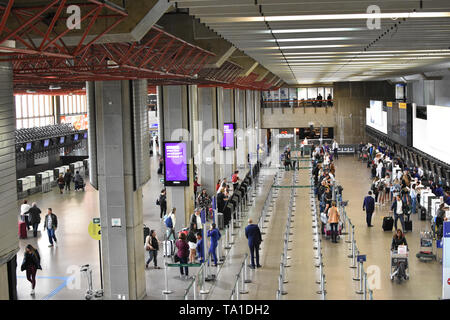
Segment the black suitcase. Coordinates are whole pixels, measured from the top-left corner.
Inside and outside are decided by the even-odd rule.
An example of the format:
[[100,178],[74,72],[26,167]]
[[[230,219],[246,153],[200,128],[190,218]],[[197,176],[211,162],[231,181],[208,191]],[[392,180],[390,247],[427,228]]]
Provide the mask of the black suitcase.
[[420,210],[420,220],[425,221],[426,219],[426,211],[425,207],[421,207]]
[[405,231],[412,231],[412,222],[410,219],[409,221],[405,221]]
[[383,223],[382,225],[383,231],[392,231],[394,222],[393,217],[389,217],[384,217],[383,219]]
[[144,233],[144,243],[145,243],[147,236],[151,235],[150,234],[150,228],[149,228],[144,225],[144,229],[143,227]]
[[219,212],[217,214],[217,220],[218,226],[217,226],[219,230],[223,230],[225,227],[224,218],[224,214]]

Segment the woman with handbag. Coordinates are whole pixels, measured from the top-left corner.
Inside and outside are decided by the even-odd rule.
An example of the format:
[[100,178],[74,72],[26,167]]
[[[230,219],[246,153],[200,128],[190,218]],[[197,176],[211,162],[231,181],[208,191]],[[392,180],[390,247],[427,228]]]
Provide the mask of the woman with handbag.
[[40,256],[38,251],[34,247],[29,244],[26,247],[24,256],[23,261],[21,267],[21,271],[26,271],[27,280],[31,282],[31,286],[32,288],[30,294],[33,295],[35,294],[36,278],[36,274],[38,269],[42,270],[40,263]]
[[[186,234],[180,232],[179,239],[176,241],[177,253],[175,256],[175,262],[179,262],[181,264],[186,264],[188,263],[189,251],[189,246],[186,240]],[[180,278],[186,277],[185,278],[185,279],[189,277],[188,271],[188,267],[184,267],[184,273],[183,271],[183,267],[180,267]]]
[[154,262],[154,269],[159,269],[161,268],[157,266],[157,256],[159,248],[159,243],[155,230],[151,230],[150,234],[146,239],[146,243],[145,248],[149,253],[149,258],[146,263],[145,267],[148,268],[149,263],[153,260]]

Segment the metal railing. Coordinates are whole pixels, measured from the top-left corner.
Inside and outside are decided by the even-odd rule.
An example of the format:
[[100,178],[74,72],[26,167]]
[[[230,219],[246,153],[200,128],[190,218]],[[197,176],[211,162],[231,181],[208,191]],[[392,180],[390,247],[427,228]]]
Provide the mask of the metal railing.
[[295,205],[296,190],[294,187],[297,182],[297,173],[298,172],[294,171],[292,177],[292,186],[291,190],[289,203],[287,220],[286,227],[284,234],[283,243],[284,243],[283,250],[281,256],[280,269],[280,273],[278,277],[278,289],[276,293],[276,299],[280,300],[282,295],[286,295],[287,293],[284,288],[284,284],[289,282],[286,278],[286,268],[289,267],[288,262],[290,258],[288,255],[289,247],[289,242],[293,242],[290,239],[291,233],[293,212]]
[[251,282],[251,281],[248,276],[248,255],[246,252],[245,256],[238,273],[236,276],[236,278],[229,300],[240,300],[240,295],[243,294],[248,294],[248,292],[246,284]]
[[314,257],[316,261],[315,266],[318,270],[318,277],[315,283],[319,285],[319,289],[317,292],[321,297],[321,301],[326,299],[325,279],[323,259],[321,243],[321,238],[320,236],[321,232],[319,229],[319,215],[315,198],[314,187],[314,179],[312,173],[312,168],[311,166],[310,175],[311,188],[310,193],[310,200],[312,220],[313,236],[313,249],[315,253]]

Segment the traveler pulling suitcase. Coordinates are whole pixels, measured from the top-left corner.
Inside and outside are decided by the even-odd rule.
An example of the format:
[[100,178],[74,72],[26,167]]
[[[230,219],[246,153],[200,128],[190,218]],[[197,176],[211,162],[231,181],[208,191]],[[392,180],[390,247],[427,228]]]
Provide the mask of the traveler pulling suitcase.
[[25,222],[21,221],[18,224],[18,234],[20,239],[27,239],[27,227]]
[[393,217],[389,216],[390,217],[384,217],[383,219],[383,223],[382,225],[383,231],[392,231],[393,227],[394,221]]
[[166,257],[171,257],[174,253],[175,245],[173,240],[167,240],[163,242],[163,256]]

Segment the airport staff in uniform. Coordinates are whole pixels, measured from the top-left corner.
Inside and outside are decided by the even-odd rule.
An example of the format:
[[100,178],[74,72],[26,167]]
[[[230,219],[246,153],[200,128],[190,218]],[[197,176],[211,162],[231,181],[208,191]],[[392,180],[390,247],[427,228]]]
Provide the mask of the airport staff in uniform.
[[210,253],[213,257],[214,261],[214,265],[217,266],[218,262],[218,261],[216,253],[216,249],[218,245],[218,242],[221,237],[221,235],[219,231],[216,227],[215,223],[214,222],[211,226],[211,228],[208,232],[207,236],[211,238],[210,246],[209,251],[209,255]]
[[248,245],[250,250],[251,260],[251,264],[250,268],[255,270],[255,255],[256,257],[256,267],[260,268],[262,267],[259,262],[259,248],[262,241],[262,238],[260,230],[258,226],[259,225],[253,224],[252,218],[248,220],[248,225],[245,229],[245,233],[246,237],[248,240]]
[[375,201],[373,197],[372,196],[372,191],[369,191],[367,196],[364,198],[363,207],[363,212],[365,209],[366,213],[366,218],[367,226],[369,227],[373,227],[373,225],[371,223],[372,217],[375,207]]

